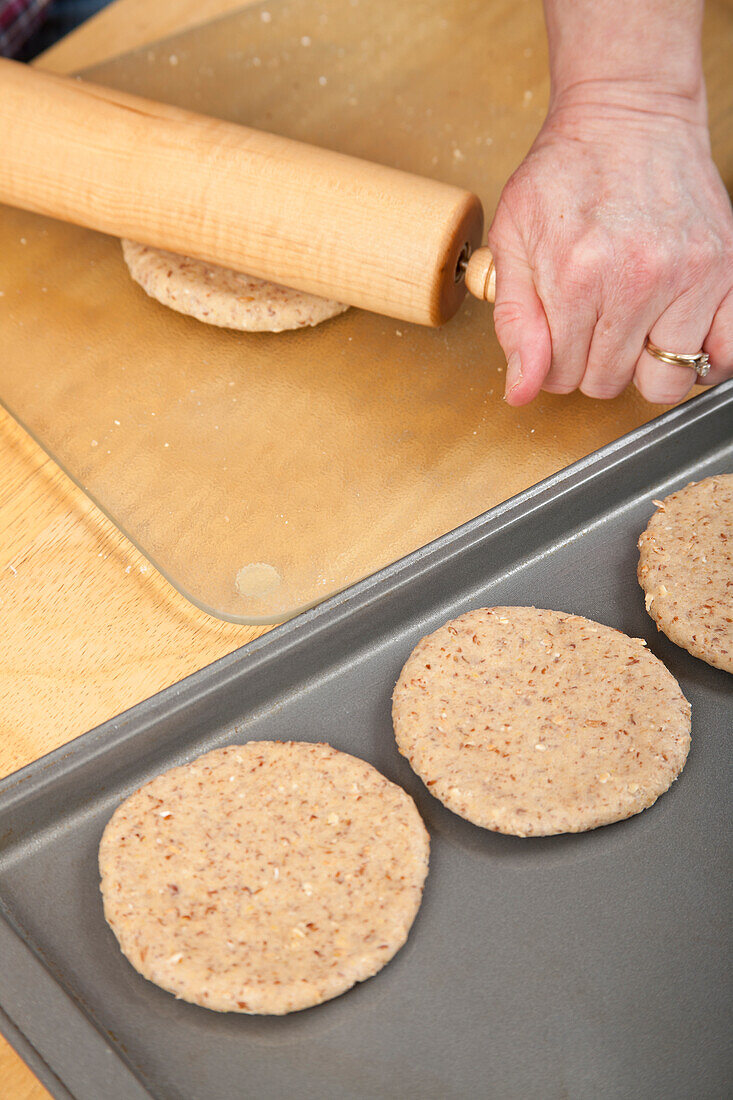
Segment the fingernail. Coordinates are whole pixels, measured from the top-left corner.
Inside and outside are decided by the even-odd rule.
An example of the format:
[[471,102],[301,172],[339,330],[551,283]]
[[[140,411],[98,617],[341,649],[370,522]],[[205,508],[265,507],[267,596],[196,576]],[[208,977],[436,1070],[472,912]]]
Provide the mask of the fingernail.
[[506,381],[504,400],[506,400],[522,383],[523,377],[520,356],[518,352],[514,352],[509,355],[507,362]]

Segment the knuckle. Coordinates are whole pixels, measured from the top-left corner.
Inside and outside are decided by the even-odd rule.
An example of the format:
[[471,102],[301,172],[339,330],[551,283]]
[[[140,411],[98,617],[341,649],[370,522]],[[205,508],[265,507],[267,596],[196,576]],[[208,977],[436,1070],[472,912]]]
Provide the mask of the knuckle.
[[605,400],[615,398],[622,392],[625,387],[624,381],[608,377],[604,377],[587,381],[583,381],[579,388],[584,395],[590,398]]
[[684,398],[689,390],[680,391],[670,387],[669,389],[653,389],[649,390],[641,389],[642,396],[651,404],[666,405],[674,405]]
[[[678,280],[678,287],[682,295],[694,293],[699,296],[702,289],[708,289],[715,280],[717,263],[710,255],[704,255],[696,251],[690,251],[677,259],[676,264],[682,266],[683,274],[681,284]],[[671,284],[674,280],[674,275],[671,271],[667,277]]]
[[693,386],[694,381],[665,379],[651,380],[643,378],[634,380],[636,387],[647,401],[654,404],[674,404],[682,400]]
[[662,247],[651,245],[647,240],[629,241],[624,250],[622,267],[619,272],[625,296],[635,302],[646,300],[652,293],[656,294],[661,284],[668,282],[675,269],[672,258]]
[[730,266],[731,244],[708,232],[700,233],[693,230],[680,241],[636,241],[630,247],[629,278],[636,276],[636,282],[629,288],[637,292],[644,286],[663,291],[671,300],[682,301],[689,297],[696,301],[695,309],[699,308],[699,303],[709,297],[719,298],[728,288],[731,279]]
[[508,300],[502,300],[494,305],[494,324],[499,340],[504,335],[511,335],[516,329],[520,327],[525,319],[525,311],[519,302]]
[[725,238],[718,233],[710,232],[707,226],[703,232],[692,233],[685,246],[683,267],[693,279],[698,280],[707,276],[724,275],[727,267],[730,279],[730,258],[733,253],[733,240]]
[[572,393],[577,387],[575,383],[570,381],[563,381],[559,378],[554,380],[546,380],[541,387],[543,391],[551,394],[566,395]]
[[585,292],[600,285],[606,272],[614,262],[614,252],[612,242],[605,234],[591,233],[582,236],[571,245],[559,265],[559,272],[564,290],[581,290]]

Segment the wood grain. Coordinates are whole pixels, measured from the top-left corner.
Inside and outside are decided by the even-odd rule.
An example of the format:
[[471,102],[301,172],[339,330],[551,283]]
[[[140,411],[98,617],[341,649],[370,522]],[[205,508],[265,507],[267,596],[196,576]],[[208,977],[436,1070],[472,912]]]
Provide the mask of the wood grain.
[[0,1035],[0,1077],[7,1100],[49,1100],[50,1095],[37,1079],[28,1067]]
[[0,58],[0,146],[7,151],[0,161],[0,202],[238,270],[310,293],[410,322],[436,327],[452,317],[464,299],[465,285],[453,277],[462,249],[480,247],[484,217],[479,199],[463,188],[263,131],[222,121],[86,82],[38,72],[16,62]]

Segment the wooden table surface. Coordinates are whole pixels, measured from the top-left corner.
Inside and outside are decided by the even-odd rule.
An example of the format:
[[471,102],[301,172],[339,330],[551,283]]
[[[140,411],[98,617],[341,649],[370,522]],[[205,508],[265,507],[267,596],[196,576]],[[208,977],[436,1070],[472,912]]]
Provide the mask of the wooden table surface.
[[[263,628],[233,626],[208,617],[188,603],[152,567],[10,417],[0,409],[0,611],[3,627],[0,643],[0,777],[6,775],[258,636]],[[117,0],[107,9],[52,48],[37,64],[51,71],[72,72],[247,5],[243,0]],[[0,1095],[3,1100],[38,1100],[49,1095],[11,1049],[0,1037]],[[718,73],[711,96],[724,97],[729,74]]]

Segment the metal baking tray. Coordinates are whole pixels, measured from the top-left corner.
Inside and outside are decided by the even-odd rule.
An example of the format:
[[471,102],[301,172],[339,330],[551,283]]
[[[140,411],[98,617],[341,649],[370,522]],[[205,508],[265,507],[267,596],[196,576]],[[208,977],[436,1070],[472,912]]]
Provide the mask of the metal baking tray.
[[[659,496],[711,473],[733,469],[733,382],[696,398],[41,760],[0,784],[0,1006],[0,1026],[55,1096],[89,1100],[230,1100],[299,1097],[309,1100],[464,1100],[470,1098],[541,1100],[720,1098],[729,1095],[731,998],[725,963],[730,931],[731,818],[726,774],[733,702],[730,676],[695,659],[655,631],[636,580],[637,540]],[[119,801],[154,774],[217,746],[253,738],[323,740],[368,760],[413,795],[432,835],[431,867],[423,904],[406,946],[379,975],[325,1005],[283,1018],[219,1015],[176,1000],[134,973],[103,920],[95,853],[104,824]],[[486,832],[453,815],[432,798],[396,750],[390,723],[390,695],[401,666],[418,637],[465,609],[498,603],[530,604],[577,612],[646,639],[692,701],[693,748],[681,779],[654,807],[633,819],[586,834],[524,840]]]

